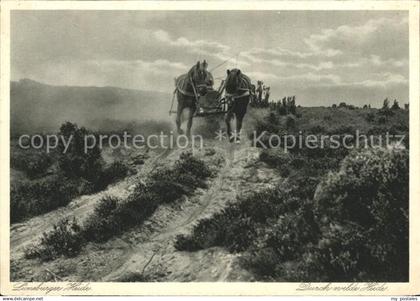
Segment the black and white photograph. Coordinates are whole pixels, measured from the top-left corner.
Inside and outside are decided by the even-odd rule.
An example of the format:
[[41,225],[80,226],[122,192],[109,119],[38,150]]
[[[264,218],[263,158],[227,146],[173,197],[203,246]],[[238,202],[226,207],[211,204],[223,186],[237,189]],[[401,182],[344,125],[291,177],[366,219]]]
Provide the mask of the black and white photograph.
[[265,2],[254,3],[255,9],[189,9],[182,8],[136,9],[68,9],[11,9],[9,13],[8,63],[1,68],[10,69],[6,75],[8,104],[7,119],[8,137],[6,170],[9,201],[2,192],[1,201],[7,204],[8,248],[7,271],[13,295],[46,287],[38,293],[54,292],[54,283],[73,283],[71,294],[89,294],[90,284],[108,283],[108,294],[125,294],[111,289],[113,284],[176,283],[294,283],[293,291],[359,294],[386,293],[392,283],[411,285],[419,282],[413,267],[419,240],[410,218],[418,214],[418,179],[413,178],[413,160],[418,160],[418,118],[418,82],[413,84],[419,70],[412,71],[410,48],[410,18],[418,19],[418,3],[405,9],[263,9]]

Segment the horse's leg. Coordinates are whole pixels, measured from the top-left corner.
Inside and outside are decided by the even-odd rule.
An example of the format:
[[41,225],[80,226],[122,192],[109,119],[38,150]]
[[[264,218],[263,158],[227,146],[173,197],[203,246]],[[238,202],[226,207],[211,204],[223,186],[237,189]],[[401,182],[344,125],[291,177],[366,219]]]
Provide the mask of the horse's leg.
[[225,121],[227,129],[227,136],[230,142],[234,142],[232,140],[231,121],[232,117],[233,119],[233,114],[232,110],[230,110],[226,113],[225,117]]
[[240,104],[237,108],[236,113],[235,111],[236,127],[236,136],[235,134],[236,141],[234,142],[239,143],[240,143],[240,134],[242,126],[243,119],[246,113],[246,109],[249,101],[244,102],[240,103]]
[[177,131],[179,135],[181,135],[183,134],[183,130],[181,128],[181,118],[183,110],[183,105],[182,101],[178,101],[177,111],[176,120]]
[[189,137],[191,137],[191,130],[193,119],[194,114],[195,110],[194,108],[189,107],[188,110],[188,116],[187,127],[187,131],[186,135]]
[[240,133],[242,126],[243,115],[239,114],[235,114],[236,124],[235,141],[237,143],[241,142],[240,141]]

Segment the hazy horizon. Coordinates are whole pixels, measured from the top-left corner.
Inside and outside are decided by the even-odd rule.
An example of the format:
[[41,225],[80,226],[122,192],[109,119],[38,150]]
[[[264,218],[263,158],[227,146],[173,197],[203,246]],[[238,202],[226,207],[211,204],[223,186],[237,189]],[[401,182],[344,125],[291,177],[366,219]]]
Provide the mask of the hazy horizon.
[[[61,87],[84,88],[113,88],[117,89],[130,90],[134,91],[152,93],[165,94],[169,97],[172,97],[172,92],[158,91],[152,90],[148,90],[137,88],[127,88],[116,86],[107,85],[103,86],[95,85],[63,85],[51,84],[29,78],[21,78],[16,80],[11,80],[11,82],[17,83],[25,81],[31,81],[42,85],[56,87]],[[385,99],[386,98],[391,102],[395,99],[399,102],[400,106],[403,106],[403,104],[407,104],[409,103],[408,99],[406,102],[401,100],[397,98],[393,98],[387,96],[379,101],[375,103],[362,103],[359,107],[363,107],[365,104],[368,105],[370,104],[372,108],[381,108]],[[315,105],[310,103],[305,105],[298,103],[296,104],[305,107],[328,107],[334,104],[339,105],[340,102],[345,102],[346,104],[359,106],[358,105],[351,102],[342,101],[339,101],[326,104],[319,104]],[[274,97],[270,99],[270,102],[276,102],[281,100],[281,98]],[[170,100],[168,97],[168,101]]]

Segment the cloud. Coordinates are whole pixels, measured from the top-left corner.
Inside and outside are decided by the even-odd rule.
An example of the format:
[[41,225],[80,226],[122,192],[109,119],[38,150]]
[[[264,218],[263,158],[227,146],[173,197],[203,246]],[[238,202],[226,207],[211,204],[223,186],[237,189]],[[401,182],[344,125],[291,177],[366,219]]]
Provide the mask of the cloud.
[[324,84],[340,84],[341,82],[341,77],[335,74],[322,74],[307,73],[303,74],[296,75],[281,77],[280,79],[283,81],[290,81],[299,83],[299,85],[311,83]]
[[206,51],[210,52],[223,53],[229,51],[230,47],[226,45],[217,42],[204,40],[197,40],[193,41],[188,39],[184,37],[180,37],[174,40],[170,38],[168,32],[162,30],[158,30],[154,32],[155,38],[160,41],[168,43],[173,46],[185,47],[190,48],[195,50],[193,51]]
[[308,47],[306,51],[296,51],[292,49],[287,49],[279,47],[269,48],[253,48],[240,54],[240,56],[252,63],[265,64],[281,67],[288,67],[294,69],[304,69],[316,71],[326,70],[330,70],[334,68],[356,68],[368,65],[390,68],[405,67],[408,63],[408,19],[405,17],[381,17],[383,18],[370,19],[361,24],[355,25],[342,25],[335,28],[324,29],[319,33],[314,33],[303,39],[304,42]]
[[178,72],[187,70],[188,66],[181,62],[172,62],[165,59],[158,59],[154,61],[134,60],[91,60],[87,61],[88,64],[95,65],[99,67],[124,67],[128,69],[138,69],[147,70],[150,72],[158,74],[161,73],[165,73],[175,71],[173,72],[179,71]]
[[255,71],[251,72],[246,73],[252,77],[260,80],[271,81],[275,81],[279,82],[283,84],[285,83],[294,85],[321,84],[337,84],[341,83],[341,79],[338,75],[330,74],[321,74],[307,73],[295,75],[282,76],[271,73],[267,73]]
[[369,62],[374,65],[377,66],[388,66],[399,67],[403,67],[408,65],[408,60],[406,59],[402,59],[398,60],[391,58],[385,60],[383,59],[378,55],[371,55],[369,59]]
[[[186,72],[197,60],[206,58],[210,64],[209,69],[220,66],[212,72],[217,81],[226,77],[226,68],[239,68],[255,82],[261,80],[271,87],[272,96],[291,90],[292,95],[303,95],[309,99],[322,98],[323,94],[333,96],[333,90],[349,99],[357,99],[343,90],[357,91],[356,95],[364,98],[381,96],[386,92],[392,91],[391,87],[400,93],[408,90],[408,24],[404,12],[381,12],[363,11],[339,13],[331,12],[312,12],[306,15],[299,12],[282,12],[281,20],[270,11],[253,12],[204,12],[196,13],[176,11],[88,12],[81,13],[67,12],[19,12],[12,16],[11,62],[13,80],[25,77],[60,85],[109,85],[129,88],[172,92],[174,77]],[[316,94],[306,92],[312,89]]]
[[386,17],[372,18],[358,24],[346,25],[341,25],[334,28],[327,28],[311,34],[302,39],[307,48],[303,51],[278,47],[268,48],[255,47],[241,53],[241,58],[249,62],[258,72],[252,72],[256,79],[262,79],[271,85],[275,82],[282,86],[301,87],[321,86],[328,89],[333,86],[352,87],[384,89],[385,86],[408,86],[408,64],[408,29],[407,18],[394,16]]
[[281,67],[288,66],[288,67],[305,68],[314,70],[331,69],[332,63],[333,62],[324,60],[335,55],[338,53],[315,52],[317,51],[305,52],[295,51],[288,49],[277,47],[275,48],[253,48],[247,51],[240,52],[240,56],[244,59],[252,63],[265,63]]
[[350,85],[358,85],[366,87],[380,87],[384,88],[397,85],[402,85],[404,86],[408,84],[408,80],[403,76],[400,74],[387,73],[389,72],[383,74],[383,78],[379,80],[371,79],[366,80],[358,82],[351,83]]
[[[243,58],[251,63],[258,64],[265,64],[273,66],[282,67],[288,67],[298,69],[307,69],[314,70],[318,71],[326,69],[332,69],[335,65],[330,61],[320,62],[316,64],[291,62],[284,58],[278,59],[266,59],[259,57],[253,52],[244,52],[240,54]],[[267,52],[271,49],[267,49]]]
[[307,58],[314,56],[314,52],[303,52],[295,51],[279,47],[271,48],[263,48],[255,47],[240,53],[240,55],[252,61],[258,58],[262,58],[267,57],[267,59],[274,58],[282,58],[286,60],[294,59],[299,60]]
[[248,52],[243,56],[254,64],[265,64],[273,66],[282,67],[287,67],[293,69],[303,69],[317,71],[327,70],[331,70],[337,68],[352,68],[361,66],[362,62],[361,61],[357,62],[339,63],[335,63],[331,61],[321,61],[316,63],[289,62],[285,60],[273,59],[267,59],[259,58],[255,56],[251,56]]
[[253,79],[256,79],[266,81],[278,80],[280,79],[278,75],[272,73],[268,73],[257,71],[253,71],[245,73]]
[[320,33],[311,35],[304,40],[312,51],[317,52],[335,53],[339,55],[351,53],[355,55],[367,56],[374,55],[380,56],[386,59],[397,59],[404,55],[405,51],[408,55],[408,19],[395,17],[383,17],[381,18],[371,19],[360,25],[342,25],[333,29],[324,29]]
[[184,48],[188,51],[192,53],[199,54],[205,56],[210,56],[215,57],[221,60],[226,60],[230,58],[229,56],[230,46],[225,45],[214,41],[202,40],[190,40],[185,37],[179,37],[173,40],[170,36],[169,33],[160,29],[154,32],[154,37],[159,41],[167,44],[171,46],[176,47]]

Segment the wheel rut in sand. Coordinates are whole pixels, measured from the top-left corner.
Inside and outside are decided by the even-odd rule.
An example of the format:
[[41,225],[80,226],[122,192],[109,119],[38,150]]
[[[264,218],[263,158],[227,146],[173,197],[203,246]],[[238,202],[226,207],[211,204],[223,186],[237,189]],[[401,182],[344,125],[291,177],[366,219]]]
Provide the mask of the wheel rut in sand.
[[[255,163],[259,153],[258,149],[242,146],[228,145],[228,147],[212,146],[218,152],[223,154],[224,163],[217,176],[209,184],[209,189],[200,191],[180,204],[181,208],[164,207],[159,209],[149,221],[152,231],[147,237],[137,237],[129,257],[124,260],[118,269],[102,278],[101,281],[117,281],[134,274],[143,274],[153,281],[246,281],[253,278],[248,273],[239,267],[237,260],[237,255],[230,254],[221,248],[212,248],[195,252],[185,252],[177,251],[174,247],[174,242],[177,235],[190,233],[194,225],[201,219],[220,211],[230,202],[235,201],[238,193],[246,193],[259,188],[255,183],[250,184],[249,178],[254,177],[255,172],[251,166]],[[262,183],[261,188],[268,184]],[[161,222],[166,219],[165,223]]]
[[[133,274],[145,276],[148,281],[248,281],[253,278],[245,271],[239,267],[237,255],[229,253],[221,248],[212,248],[195,252],[179,252],[174,247],[174,242],[177,235],[190,233],[194,226],[199,220],[210,216],[226,207],[228,203],[236,200],[238,193],[246,194],[269,185],[271,181],[261,181],[256,178],[262,167],[256,167],[259,150],[243,145],[221,144],[213,143],[206,147],[215,150],[213,155],[197,154],[207,160],[220,160],[221,166],[216,176],[209,181],[207,189],[197,189],[194,195],[174,203],[160,206],[150,218],[141,225],[103,244],[89,244],[82,253],[73,258],[60,258],[48,263],[41,263],[33,261],[28,261],[18,256],[26,271],[35,273],[33,279],[41,281],[41,275],[45,274],[44,270],[57,271],[62,267],[72,267],[71,271],[65,271],[62,275],[62,279],[66,281],[119,281]],[[138,175],[127,179],[115,185],[114,193],[118,195],[129,194],[135,183],[155,169],[157,165],[164,163],[171,164],[177,160],[182,150],[176,149],[168,149],[147,160]],[[267,169],[264,177],[269,179],[275,176],[271,170]],[[70,215],[72,210],[65,206],[64,212]],[[18,243],[12,244],[12,248],[22,248]],[[46,220],[47,226],[52,227],[51,220]],[[94,199],[100,199],[100,194],[95,194]],[[103,193],[107,194],[112,191],[112,187]],[[21,236],[22,241],[26,240]]]
[[142,176],[146,176],[155,166],[157,161],[166,158],[170,153],[172,149],[165,149],[149,160],[146,161],[139,174],[127,177],[126,179],[110,186],[103,191],[89,195],[80,196],[76,198],[66,206],[52,211],[26,220],[22,222],[11,225],[10,234],[10,241],[12,252],[11,254],[13,258],[22,256],[24,248],[36,242],[44,232],[51,230],[53,225],[62,219],[76,217],[79,221],[83,221],[93,210],[99,200],[106,195],[118,197],[124,199],[130,194],[130,186],[133,186]]

